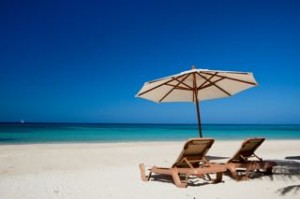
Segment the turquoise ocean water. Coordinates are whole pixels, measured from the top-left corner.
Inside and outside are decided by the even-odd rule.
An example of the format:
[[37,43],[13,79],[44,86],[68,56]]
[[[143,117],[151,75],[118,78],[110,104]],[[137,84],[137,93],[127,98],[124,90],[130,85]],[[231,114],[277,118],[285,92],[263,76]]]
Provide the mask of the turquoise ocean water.
[[[45,123],[5,124],[1,123],[0,126],[0,144],[11,144],[34,143],[49,143],[72,142],[127,142],[150,141],[183,141],[189,138],[198,137],[197,125],[191,124],[79,124]],[[244,125],[214,124],[203,124],[203,137],[211,137],[220,140],[242,140],[249,137],[265,137],[268,139],[300,139],[300,125]]]

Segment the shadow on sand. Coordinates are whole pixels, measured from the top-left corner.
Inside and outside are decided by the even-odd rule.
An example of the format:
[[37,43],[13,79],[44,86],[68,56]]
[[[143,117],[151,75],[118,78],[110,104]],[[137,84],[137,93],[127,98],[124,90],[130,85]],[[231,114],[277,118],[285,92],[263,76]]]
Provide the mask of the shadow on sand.
[[289,157],[285,157],[285,159],[290,160],[300,160],[300,156],[287,156]]
[[213,156],[205,156],[209,161],[218,160],[229,159],[229,157]]
[[[203,186],[211,183],[208,182],[203,180],[203,179],[196,177],[191,176],[190,178],[189,176],[188,186],[191,187],[198,187]],[[174,184],[172,177],[170,175],[166,175],[158,174],[159,175],[153,174],[155,175],[151,175],[153,176],[151,177],[153,181],[156,181],[166,183],[170,183]]]
[[295,183],[297,184],[288,186],[281,188],[276,191],[278,193],[282,196],[286,196],[288,194],[298,194],[298,193],[300,189],[300,162],[298,161],[293,161],[290,159],[300,160],[298,159],[300,156],[294,156],[292,157],[286,157],[287,160],[282,161],[276,160],[275,161],[278,165],[274,167],[274,171],[273,175],[269,175],[268,178],[273,181],[276,180],[283,180],[287,182],[297,182]]

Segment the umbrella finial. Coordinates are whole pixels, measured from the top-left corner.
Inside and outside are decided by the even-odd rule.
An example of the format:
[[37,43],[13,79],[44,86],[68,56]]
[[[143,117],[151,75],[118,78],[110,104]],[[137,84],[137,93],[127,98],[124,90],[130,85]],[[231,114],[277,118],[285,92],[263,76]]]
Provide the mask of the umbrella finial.
[[196,66],[194,65],[190,66],[193,68],[191,69],[196,69]]

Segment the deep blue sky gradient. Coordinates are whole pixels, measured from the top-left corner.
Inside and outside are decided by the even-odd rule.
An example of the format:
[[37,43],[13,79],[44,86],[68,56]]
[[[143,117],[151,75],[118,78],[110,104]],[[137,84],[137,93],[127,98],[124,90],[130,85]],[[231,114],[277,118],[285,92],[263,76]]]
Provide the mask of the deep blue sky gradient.
[[29,122],[95,122],[196,123],[195,106],[191,103],[166,103],[158,104],[134,97],[144,82],[188,70],[193,63],[199,68],[253,72],[260,86],[229,98],[200,102],[201,115],[204,123],[300,123],[300,1],[294,0],[268,1],[258,0],[162,1],[78,1],[74,0],[66,1],[45,0],[27,1],[1,0],[0,8],[0,121],[19,121],[23,119]]

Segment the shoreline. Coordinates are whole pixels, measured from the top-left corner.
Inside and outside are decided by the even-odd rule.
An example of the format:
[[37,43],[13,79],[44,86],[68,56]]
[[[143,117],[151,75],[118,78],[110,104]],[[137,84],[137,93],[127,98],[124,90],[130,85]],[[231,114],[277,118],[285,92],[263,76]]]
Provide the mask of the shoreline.
[[[61,141],[55,142],[49,141],[51,142],[14,142],[0,142],[0,146],[11,145],[43,145],[68,144],[118,144],[145,143],[182,143],[191,138],[187,138],[186,140],[142,140],[139,141],[137,140],[127,141],[129,140],[121,141],[73,141]],[[236,138],[230,139],[216,139],[212,137],[202,137],[205,138],[213,138],[215,141],[214,145],[219,142],[221,142],[242,141],[249,138],[253,138],[251,137],[245,137],[245,139]],[[273,138],[266,138],[266,141],[282,141],[286,142],[291,141],[300,141],[300,138],[289,139]]]

